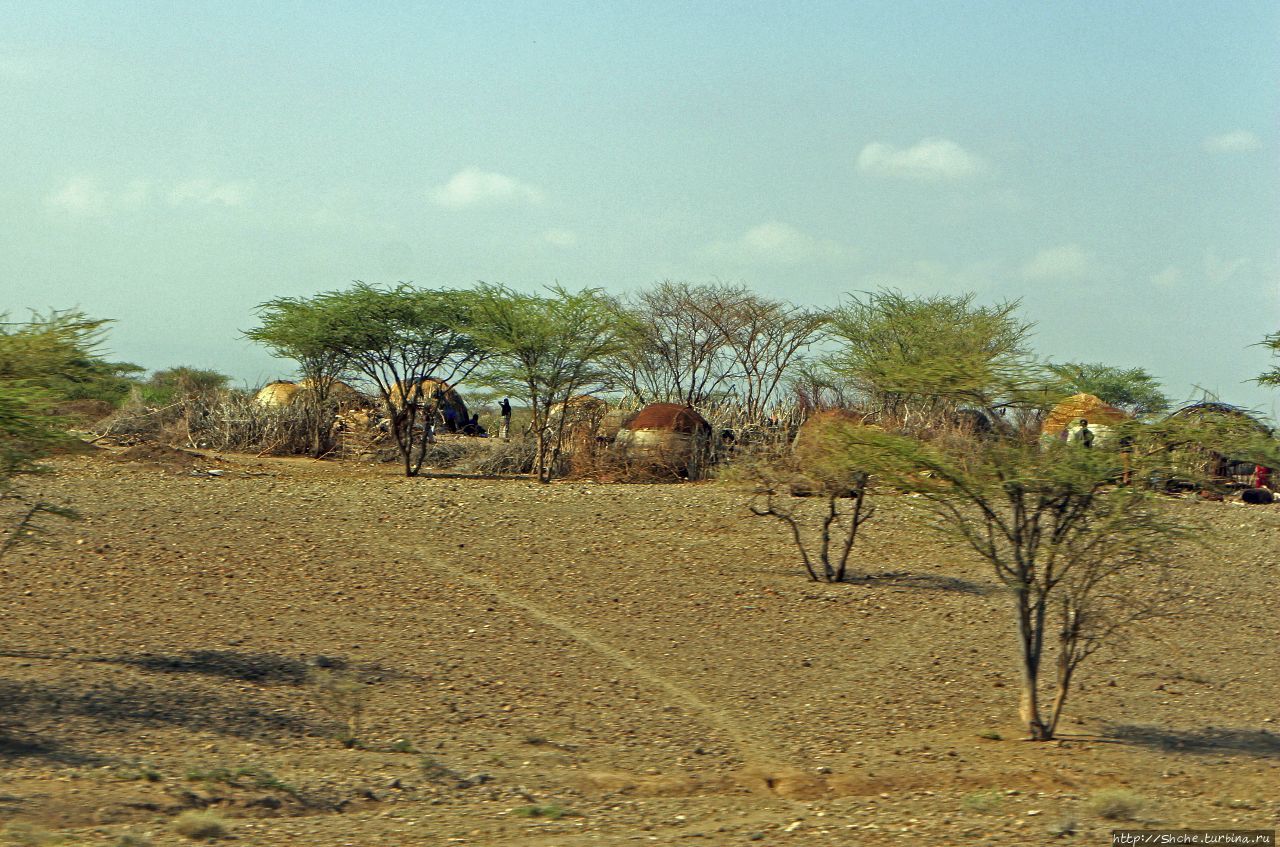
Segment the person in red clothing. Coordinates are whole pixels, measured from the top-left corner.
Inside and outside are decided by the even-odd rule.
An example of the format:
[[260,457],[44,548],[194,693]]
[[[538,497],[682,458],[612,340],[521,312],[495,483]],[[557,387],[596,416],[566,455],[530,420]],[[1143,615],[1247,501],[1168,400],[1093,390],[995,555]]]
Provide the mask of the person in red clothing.
[[1265,488],[1270,489],[1270,479],[1271,469],[1262,465],[1255,465],[1255,469],[1253,483],[1253,488]]

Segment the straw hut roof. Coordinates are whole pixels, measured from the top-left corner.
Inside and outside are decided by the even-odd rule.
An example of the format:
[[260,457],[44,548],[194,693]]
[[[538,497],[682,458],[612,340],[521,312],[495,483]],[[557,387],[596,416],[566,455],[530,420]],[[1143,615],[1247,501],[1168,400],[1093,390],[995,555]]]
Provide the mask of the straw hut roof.
[[[330,385],[329,392],[329,397],[341,407],[362,406],[371,404],[370,398],[350,385],[340,380],[333,380]],[[310,379],[303,379],[298,384],[299,388],[310,391],[312,383]]]
[[1244,409],[1229,404],[1218,402],[1204,402],[1187,406],[1170,413],[1166,419],[1171,420],[1187,418],[1195,420],[1216,417],[1240,422],[1250,426],[1261,433],[1268,434],[1272,431],[1252,413]]
[[299,385],[291,381],[285,380],[279,380],[268,384],[259,390],[255,396],[255,400],[258,405],[265,407],[281,407],[288,406],[292,401],[294,396],[300,389]]
[[1106,403],[1094,395],[1082,393],[1067,398],[1054,406],[1047,416],[1042,429],[1043,435],[1056,436],[1083,417],[1092,425],[1116,425],[1132,419],[1127,413]]

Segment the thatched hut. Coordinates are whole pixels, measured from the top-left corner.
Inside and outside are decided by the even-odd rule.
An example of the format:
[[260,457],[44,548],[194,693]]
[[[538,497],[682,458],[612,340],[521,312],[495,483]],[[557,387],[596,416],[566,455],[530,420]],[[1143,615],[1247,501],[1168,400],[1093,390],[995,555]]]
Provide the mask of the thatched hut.
[[255,394],[255,403],[265,408],[281,408],[289,406],[293,401],[300,387],[297,383],[286,380],[277,380],[266,385]]
[[[460,431],[470,419],[470,413],[460,393],[452,386],[442,381],[431,378],[424,378],[420,380],[421,390],[419,403],[435,410],[442,417],[447,431]],[[406,397],[412,396],[412,381],[395,385],[391,388],[390,397],[393,406],[397,409],[401,409],[406,401]]]
[[1092,394],[1082,393],[1066,398],[1053,407],[1044,421],[1041,431],[1041,437],[1046,440],[1065,439],[1078,428],[1081,420],[1087,420],[1089,428],[1094,434],[1094,445],[1102,446],[1111,438],[1113,427],[1132,419],[1122,410],[1108,404]]
[[[330,401],[343,411],[367,408],[373,405],[372,400],[366,395],[347,383],[340,380],[334,380],[330,383],[329,392]],[[303,379],[298,384],[299,389],[306,391],[311,389],[312,381],[308,379]]]
[[[1183,445],[1173,449],[1179,463],[1189,471],[1192,477],[1203,477],[1234,485],[1252,485],[1256,467],[1255,462],[1247,458],[1227,456],[1198,445]],[[1211,426],[1227,434],[1238,436],[1270,436],[1273,431],[1251,413],[1236,406],[1219,402],[1204,402],[1183,407],[1166,416],[1166,421],[1180,421]]]
[[[268,384],[257,392],[255,399],[258,405],[268,408],[280,408],[302,403],[311,389],[313,382],[309,379],[304,379],[296,383],[288,380],[278,380]],[[335,380],[330,383],[329,394],[329,402],[340,411],[369,407],[373,403],[368,397],[350,385],[339,380]]]
[[693,407],[670,403],[658,403],[646,406],[624,422],[616,437],[616,446],[629,461],[641,461],[661,470],[668,470],[674,475],[692,480],[701,479],[710,460],[712,427]]

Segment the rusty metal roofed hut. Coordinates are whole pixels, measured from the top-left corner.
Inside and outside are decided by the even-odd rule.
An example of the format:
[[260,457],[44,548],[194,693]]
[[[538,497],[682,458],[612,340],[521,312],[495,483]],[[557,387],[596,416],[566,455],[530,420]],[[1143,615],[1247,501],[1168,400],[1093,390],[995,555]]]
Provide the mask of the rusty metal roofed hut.
[[[1193,477],[1202,476],[1230,486],[1251,486],[1256,466],[1253,461],[1243,458],[1227,456],[1199,445],[1183,445],[1173,448],[1180,464],[1184,462]],[[1166,416],[1166,421],[1185,421],[1215,425],[1242,435],[1272,436],[1272,429],[1260,421],[1255,413],[1229,404],[1218,402],[1203,402],[1183,407]]]
[[1041,430],[1041,437],[1046,440],[1065,439],[1069,433],[1078,428],[1081,420],[1086,420],[1095,437],[1095,444],[1104,444],[1109,438],[1113,427],[1131,419],[1127,413],[1106,403],[1093,394],[1081,393],[1066,398],[1053,407],[1046,418]]
[[616,445],[628,460],[645,462],[657,469],[670,472],[675,476],[694,480],[702,478],[710,461],[712,426],[690,406],[671,403],[657,403],[646,406],[625,422],[617,434]]

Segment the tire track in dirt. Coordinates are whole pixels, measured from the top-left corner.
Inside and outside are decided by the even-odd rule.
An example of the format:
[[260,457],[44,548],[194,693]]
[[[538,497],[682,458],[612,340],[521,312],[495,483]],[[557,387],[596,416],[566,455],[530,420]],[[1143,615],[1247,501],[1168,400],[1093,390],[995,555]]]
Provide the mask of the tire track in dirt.
[[672,700],[678,702],[708,725],[725,735],[737,746],[744,761],[756,764],[784,762],[784,757],[758,735],[743,731],[740,719],[706,701],[685,687],[654,670],[644,662],[629,655],[614,645],[531,601],[507,591],[488,579],[444,564],[429,555],[420,555],[420,559],[434,569],[468,584],[494,597],[505,604],[519,609],[532,619],[569,637],[661,691]]

